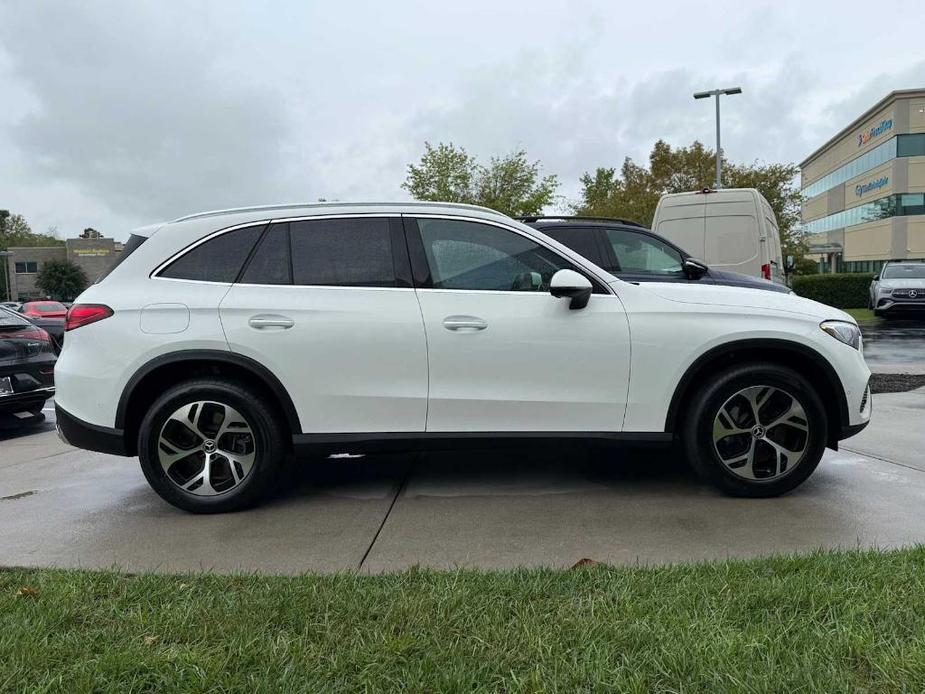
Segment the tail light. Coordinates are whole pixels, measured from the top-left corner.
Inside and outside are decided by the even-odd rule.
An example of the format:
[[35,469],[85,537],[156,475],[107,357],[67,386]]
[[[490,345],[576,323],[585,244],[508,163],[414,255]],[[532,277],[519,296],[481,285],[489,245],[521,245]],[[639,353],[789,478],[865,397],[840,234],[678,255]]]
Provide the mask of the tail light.
[[110,307],[99,304],[75,304],[68,310],[65,321],[65,331],[69,331],[104,319],[113,315],[113,311]]
[[763,264],[761,267],[761,274],[763,278],[767,280],[771,280],[771,268],[770,264]]

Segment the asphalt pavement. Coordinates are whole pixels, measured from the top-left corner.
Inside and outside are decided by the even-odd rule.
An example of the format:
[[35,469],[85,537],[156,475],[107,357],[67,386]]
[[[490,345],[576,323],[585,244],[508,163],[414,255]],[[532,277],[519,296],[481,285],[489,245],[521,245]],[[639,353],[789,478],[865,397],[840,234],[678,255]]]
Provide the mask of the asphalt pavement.
[[53,412],[47,422],[29,430],[0,432],[0,564],[9,566],[116,567],[126,570],[184,571],[201,569],[287,573],[345,570],[372,572],[399,570],[411,566],[504,568],[520,566],[568,566],[585,557],[611,563],[646,564],[810,551],[822,547],[890,547],[925,542],[925,426],[925,390],[874,396],[873,423],[861,435],[844,442],[841,452],[828,452],[811,480],[786,497],[763,500],[731,499],[700,482],[670,453],[599,451],[579,447],[379,456],[301,465],[280,497],[257,509],[234,514],[194,517],[161,502],[145,482],[136,460],[76,450],[60,442],[53,431]]

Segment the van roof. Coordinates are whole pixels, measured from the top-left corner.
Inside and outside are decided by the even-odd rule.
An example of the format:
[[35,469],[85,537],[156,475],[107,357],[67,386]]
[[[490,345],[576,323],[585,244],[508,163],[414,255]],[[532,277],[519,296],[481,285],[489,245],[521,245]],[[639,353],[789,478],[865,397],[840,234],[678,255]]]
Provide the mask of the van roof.
[[677,193],[669,193],[662,196],[662,199],[695,198],[697,196],[703,196],[702,198],[698,198],[696,202],[702,202],[709,199],[724,198],[730,201],[748,201],[754,199],[755,195],[761,195],[757,189],[753,188],[724,188],[720,189],[708,189]]

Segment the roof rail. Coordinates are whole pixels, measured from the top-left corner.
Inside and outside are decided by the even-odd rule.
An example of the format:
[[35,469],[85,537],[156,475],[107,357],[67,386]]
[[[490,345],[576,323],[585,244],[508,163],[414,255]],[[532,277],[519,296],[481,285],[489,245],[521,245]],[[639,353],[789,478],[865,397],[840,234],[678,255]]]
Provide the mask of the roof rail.
[[487,207],[462,203],[419,201],[395,202],[361,202],[333,201],[331,202],[295,203],[277,204],[221,209],[195,213],[180,217],[170,223],[175,223],[199,218],[229,214],[302,208],[351,207],[380,207],[387,206],[410,207],[435,207],[454,208],[481,211],[504,217],[507,215]]
[[615,218],[580,215],[540,215],[538,216],[517,217],[518,221],[525,223],[529,223],[546,220],[563,220],[594,221],[616,223],[623,225],[644,228],[648,228],[642,224],[633,220],[619,218]]

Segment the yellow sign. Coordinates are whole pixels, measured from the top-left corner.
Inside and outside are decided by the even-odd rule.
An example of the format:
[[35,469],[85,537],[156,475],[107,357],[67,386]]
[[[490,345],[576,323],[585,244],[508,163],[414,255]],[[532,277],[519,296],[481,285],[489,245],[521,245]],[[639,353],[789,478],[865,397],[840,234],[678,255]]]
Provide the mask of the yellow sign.
[[72,250],[72,254],[82,257],[100,257],[109,255],[112,252],[108,249],[102,248],[76,248]]

